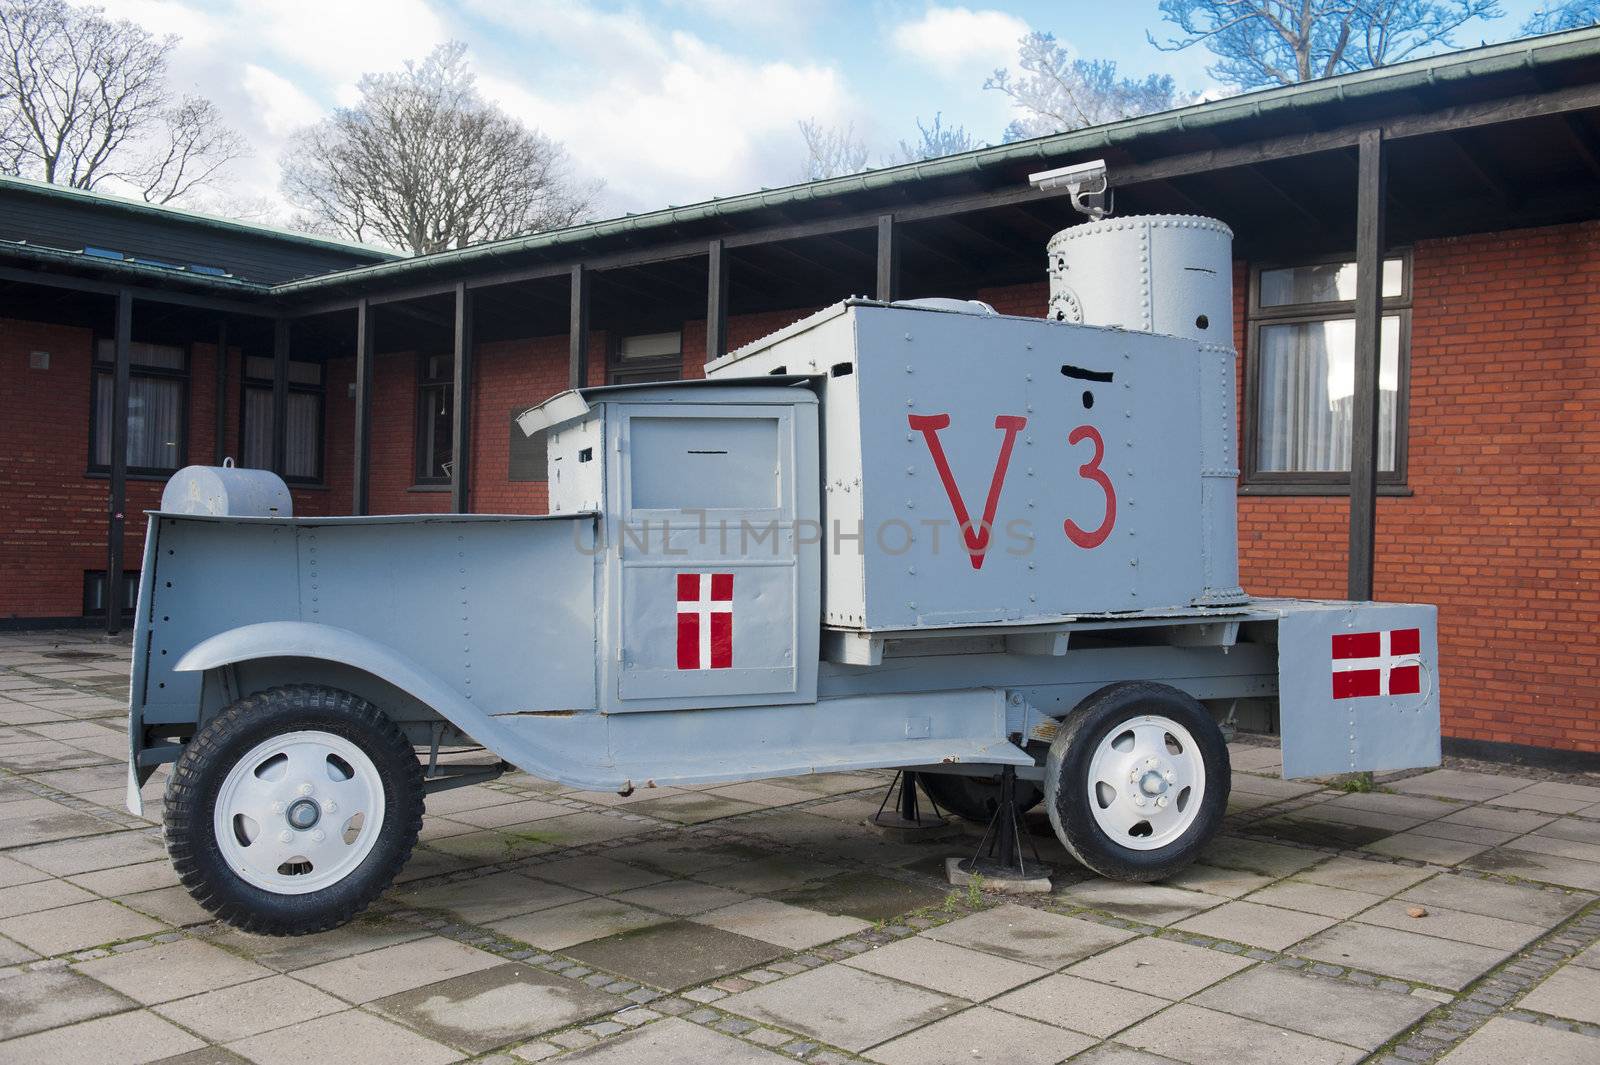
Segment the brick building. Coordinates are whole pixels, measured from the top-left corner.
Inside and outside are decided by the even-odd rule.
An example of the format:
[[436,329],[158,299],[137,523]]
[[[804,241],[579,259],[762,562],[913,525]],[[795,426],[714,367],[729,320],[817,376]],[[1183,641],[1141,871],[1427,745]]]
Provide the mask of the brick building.
[[[1250,592],[1342,598],[1351,575],[1351,430],[1360,352],[1374,352],[1377,418],[1375,598],[1439,603],[1444,725],[1450,748],[1466,753],[1600,763],[1600,261],[1600,31],[1579,31],[1475,50],[941,159],[414,258],[16,180],[0,180],[0,624],[120,623],[145,522],[173,468],[229,458],[283,473],[300,513],[541,512],[547,503],[539,445],[512,432],[511,415],[573,383],[700,377],[705,361],[847,295],[978,297],[1011,314],[1045,314],[1044,247],[1051,233],[1080,220],[1062,196],[1030,189],[1027,173],[1103,157],[1121,213],[1199,213],[1223,219],[1236,231],[1234,340],[1239,352],[1241,566]],[[1358,298],[1356,252],[1384,265],[1370,295]],[[1363,348],[1357,320],[1370,311],[1372,342]]]

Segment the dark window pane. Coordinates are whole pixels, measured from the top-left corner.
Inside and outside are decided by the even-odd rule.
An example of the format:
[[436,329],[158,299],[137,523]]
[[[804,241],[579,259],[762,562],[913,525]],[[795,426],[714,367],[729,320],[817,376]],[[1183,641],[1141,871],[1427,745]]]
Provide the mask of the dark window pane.
[[516,419],[523,408],[512,409],[510,416],[510,445],[509,480],[513,482],[544,482],[548,480],[547,440],[549,432],[541,431],[529,436],[523,432]]
[[452,403],[453,387],[449,385],[428,385],[419,390],[419,400],[421,407],[419,420],[418,477],[424,480],[444,480],[449,478],[452,458]]

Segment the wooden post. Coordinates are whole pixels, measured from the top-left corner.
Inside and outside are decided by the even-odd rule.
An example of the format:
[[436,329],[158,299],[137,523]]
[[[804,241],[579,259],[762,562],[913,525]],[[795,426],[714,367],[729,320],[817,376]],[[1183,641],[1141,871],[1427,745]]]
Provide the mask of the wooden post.
[[589,284],[587,272],[582,263],[572,266],[570,277],[569,358],[569,388],[585,388],[588,383]]
[[1352,422],[1347,597],[1352,600],[1369,600],[1373,597],[1379,422],[1379,375],[1382,309],[1382,280],[1385,234],[1386,159],[1381,131],[1374,129],[1360,133],[1359,150],[1357,212],[1354,383]]
[[890,302],[899,298],[900,278],[898,245],[895,239],[895,227],[893,215],[886,214],[879,216],[877,228],[877,257],[876,300]]
[[451,480],[452,511],[456,513],[470,513],[471,405],[473,343],[472,332],[472,293],[462,281],[455,288],[454,323],[454,365],[452,427],[453,438]]
[[130,360],[132,297],[128,289],[120,289],[116,295],[110,438],[107,560],[104,598],[107,614],[107,634],[119,634],[123,600],[123,584],[127,462],[129,420]]
[[272,403],[273,416],[272,429],[271,468],[281,476],[285,475],[287,456],[287,406],[288,394],[287,383],[290,348],[290,324],[288,319],[279,317],[274,322],[274,361]]
[[228,349],[228,320],[219,319],[217,331],[215,375],[215,431],[214,464],[221,467],[227,456],[227,445],[226,441],[228,421],[227,415]]
[[369,514],[370,498],[371,415],[374,368],[374,324],[371,305],[367,299],[361,299],[357,304],[355,383],[354,444],[352,494],[352,512],[357,515]]
[[727,256],[723,241],[717,238],[709,243],[709,257],[705,359],[708,363],[726,354],[727,346],[728,287],[729,281]]

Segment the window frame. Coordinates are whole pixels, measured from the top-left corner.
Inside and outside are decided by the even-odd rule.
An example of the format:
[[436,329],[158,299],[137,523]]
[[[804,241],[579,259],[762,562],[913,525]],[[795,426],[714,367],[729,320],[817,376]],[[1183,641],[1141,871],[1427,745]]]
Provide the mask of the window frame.
[[[312,363],[321,367],[321,384],[314,385],[286,380],[287,391],[315,395],[318,401],[318,438],[316,452],[316,471],[314,476],[293,476],[277,471],[286,484],[301,487],[321,487],[325,485],[326,467],[327,387],[328,370],[327,363],[308,359],[295,359],[290,362]],[[255,357],[271,360],[271,356],[252,356],[247,352],[241,352],[239,364],[238,409],[235,460],[243,463],[248,429],[248,393],[252,388],[272,392],[274,379],[251,376],[248,371],[250,358]]]
[[[417,379],[414,414],[415,418],[413,476],[413,487],[432,488],[452,485],[451,475],[435,475],[425,472],[426,441],[432,419],[428,413],[432,404],[424,404],[424,398],[431,390],[442,389],[447,407],[451,412],[451,464],[456,460],[454,433],[454,352],[436,352],[432,354],[419,354],[417,358]],[[442,358],[448,360],[449,370],[441,377],[429,377],[426,371],[431,358]]]
[[[192,343],[162,344],[158,341],[143,342],[180,349],[183,353],[183,366],[181,370],[159,367],[140,366],[130,360],[129,374],[130,384],[136,378],[176,380],[180,388],[177,464],[171,468],[127,465],[126,474],[131,478],[164,480],[188,464],[190,432],[190,384],[193,358]],[[115,378],[115,361],[102,361],[99,354],[102,341],[116,342],[113,337],[97,332],[91,338],[89,386],[89,434],[86,474],[92,476],[110,476],[110,463],[96,462],[100,434],[97,397],[101,373]]]
[[[1243,395],[1244,407],[1240,495],[1348,495],[1350,479],[1348,471],[1264,471],[1259,469],[1260,331],[1263,326],[1313,323],[1355,319],[1355,300],[1261,306],[1261,273],[1280,269],[1355,262],[1354,253],[1251,263],[1246,311]],[[1413,291],[1413,256],[1410,248],[1390,249],[1382,258],[1400,260],[1401,295],[1381,298],[1382,316],[1398,318],[1397,385],[1395,404],[1395,470],[1377,472],[1377,489],[1384,494],[1407,494]]]
[[[684,373],[683,328],[624,334],[613,333],[608,336],[606,378],[608,385],[649,383],[682,380]],[[625,359],[622,354],[623,343],[631,337],[661,335],[675,332],[678,337],[678,350],[675,356],[653,356]]]

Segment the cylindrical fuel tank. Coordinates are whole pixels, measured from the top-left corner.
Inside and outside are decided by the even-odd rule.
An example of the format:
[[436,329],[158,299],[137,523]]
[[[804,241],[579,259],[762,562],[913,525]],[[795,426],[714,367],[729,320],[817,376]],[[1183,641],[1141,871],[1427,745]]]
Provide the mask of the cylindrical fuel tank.
[[1181,336],[1212,344],[1232,346],[1232,290],[1231,229],[1220,221],[1200,216],[1155,215],[1100,219],[1063,230],[1049,241],[1050,317],[1056,320]]
[[165,513],[222,516],[291,517],[293,513],[292,499],[284,481],[272,471],[236,468],[230,465],[215,467],[193,465],[181,469],[170,478],[163,492],[160,510]]

